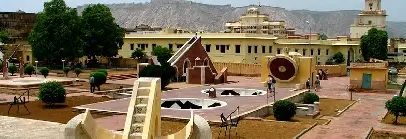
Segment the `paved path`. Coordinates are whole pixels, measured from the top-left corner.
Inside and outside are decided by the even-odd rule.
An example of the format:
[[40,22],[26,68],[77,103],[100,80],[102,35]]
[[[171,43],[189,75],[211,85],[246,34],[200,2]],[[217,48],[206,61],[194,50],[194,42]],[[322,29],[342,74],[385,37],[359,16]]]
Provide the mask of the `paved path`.
[[65,125],[63,124],[51,122],[35,120],[19,118],[12,117],[0,116],[0,139],[63,139],[64,137],[64,131]]
[[[385,102],[393,97],[393,94],[385,94],[363,93],[353,93],[353,99],[355,100],[359,99],[359,101],[339,117],[333,118],[330,124],[326,125],[320,125],[315,127],[301,138],[305,139],[315,139],[313,138],[322,139],[324,138],[329,139],[338,139],[347,138],[351,139],[356,138],[364,138],[371,127],[385,129],[406,130],[405,126],[396,126],[379,123],[385,115],[387,111],[385,108]],[[321,83],[323,88],[317,93],[323,98],[346,99],[350,99],[350,93],[345,89],[349,83],[349,79],[346,77],[340,78],[331,78],[327,81],[322,81]]]

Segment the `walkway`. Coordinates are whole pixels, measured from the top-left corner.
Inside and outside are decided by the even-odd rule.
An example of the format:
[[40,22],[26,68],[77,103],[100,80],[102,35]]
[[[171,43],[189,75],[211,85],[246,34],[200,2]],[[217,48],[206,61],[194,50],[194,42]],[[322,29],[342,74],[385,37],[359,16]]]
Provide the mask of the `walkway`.
[[[300,138],[307,139],[313,139],[315,138],[320,139],[327,138],[325,139],[348,138],[364,138],[371,127],[378,128],[378,127],[385,128],[389,129],[389,127],[400,130],[406,130],[406,127],[393,127],[393,126],[380,123],[381,120],[385,115],[387,111],[385,108],[385,102],[393,97],[393,94],[385,94],[363,93],[353,93],[353,99],[355,100],[359,99],[359,102],[358,102],[340,116],[333,119],[330,124],[326,125],[320,125],[315,127],[310,131]],[[322,98],[345,99],[350,99],[350,93],[346,91],[346,87],[349,83],[349,80],[346,76],[341,78],[331,78],[327,81],[321,81],[323,88],[318,93]]]
[[64,131],[65,125],[63,124],[51,122],[36,120],[27,119],[11,117],[4,116],[0,116],[0,139],[63,139],[64,137]]

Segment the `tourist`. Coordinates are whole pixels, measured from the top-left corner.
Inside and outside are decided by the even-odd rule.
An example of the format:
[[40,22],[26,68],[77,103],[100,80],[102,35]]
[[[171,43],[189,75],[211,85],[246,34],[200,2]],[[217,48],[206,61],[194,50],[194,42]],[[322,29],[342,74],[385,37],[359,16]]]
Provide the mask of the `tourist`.
[[275,91],[275,87],[276,81],[271,75],[268,75],[269,79],[267,83],[268,85],[267,84],[268,88],[268,92],[270,93],[274,91]]
[[319,68],[318,74],[321,80],[325,79],[324,78],[323,71],[320,69]]
[[89,80],[90,86],[90,90],[92,94],[95,90],[95,81],[94,76],[91,76]]
[[310,89],[310,78],[308,78],[308,80],[306,82],[306,89]]
[[325,75],[324,76],[325,80],[328,80],[327,76],[328,78],[328,69],[325,70]]
[[320,87],[320,82],[319,78],[320,80],[319,75],[316,75],[315,85],[316,85],[315,89],[316,93]]

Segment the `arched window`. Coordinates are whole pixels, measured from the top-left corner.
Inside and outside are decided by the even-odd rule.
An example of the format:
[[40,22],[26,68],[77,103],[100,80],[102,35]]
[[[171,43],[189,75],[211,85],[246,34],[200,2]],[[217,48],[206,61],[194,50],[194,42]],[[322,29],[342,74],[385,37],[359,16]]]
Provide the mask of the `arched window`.
[[208,66],[209,64],[208,59],[206,58],[203,63],[204,66]]
[[186,73],[188,67],[189,69],[190,65],[191,67],[189,59],[186,59],[183,66],[183,73]]

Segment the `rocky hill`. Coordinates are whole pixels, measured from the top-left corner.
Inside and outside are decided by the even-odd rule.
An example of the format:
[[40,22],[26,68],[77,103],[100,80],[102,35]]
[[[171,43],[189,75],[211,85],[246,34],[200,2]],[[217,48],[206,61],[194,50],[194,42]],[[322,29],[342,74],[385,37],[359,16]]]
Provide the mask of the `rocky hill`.
[[[251,6],[239,7],[233,7],[230,5],[215,5],[196,3],[188,1],[168,1],[166,2],[138,3],[112,4],[107,5],[111,10],[113,15],[120,26],[127,28],[133,28],[137,25],[142,24],[147,24],[151,26],[172,27],[180,27],[192,30],[205,30],[211,32],[218,32],[225,29],[224,25],[228,21],[235,21],[239,20],[240,15],[244,13]],[[349,34],[349,28],[352,23],[359,12],[358,10],[330,11],[324,12],[303,10],[287,10],[283,8],[266,6],[262,6],[260,9],[261,13],[265,13],[269,14],[271,20],[282,20],[288,23],[289,28],[296,28],[297,33],[309,33],[309,26],[306,22],[307,20],[311,21],[312,32],[318,32],[327,34],[330,37],[334,37],[338,35],[344,35]],[[387,22],[390,37],[406,37],[406,22]],[[77,8],[80,13],[88,4]]]

